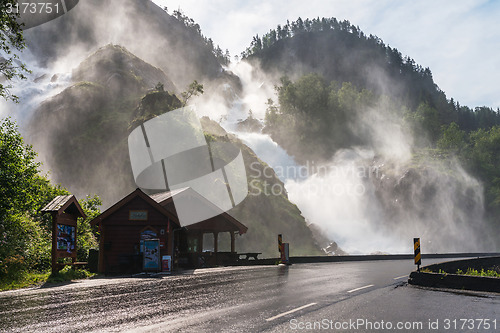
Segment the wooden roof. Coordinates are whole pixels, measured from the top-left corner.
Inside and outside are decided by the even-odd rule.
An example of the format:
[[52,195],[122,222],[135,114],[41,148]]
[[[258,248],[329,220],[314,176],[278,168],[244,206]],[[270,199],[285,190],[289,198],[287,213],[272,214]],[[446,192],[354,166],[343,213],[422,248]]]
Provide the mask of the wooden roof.
[[139,197],[143,199],[152,206],[156,209],[162,214],[172,220],[178,225],[179,225],[177,216],[171,213],[162,206],[141,190],[138,188],[109,208],[104,212],[95,218],[89,223],[92,225],[96,225],[128,203],[128,202],[137,197]]
[[69,211],[65,213],[67,213],[81,217],[85,218],[86,216],[76,198],[74,195],[60,195],[62,196],[57,196],[40,211],[44,213],[50,212],[51,213],[56,213],[59,215],[67,210]]
[[218,231],[222,232],[231,231],[237,231],[241,235],[247,232],[248,228],[230,215],[225,212],[206,220],[196,223],[190,225],[185,228],[188,230],[196,230],[209,232],[212,231]]
[[190,188],[187,187],[179,189],[165,192],[163,192],[157,193],[150,196],[150,197],[158,203],[161,204],[172,198],[174,196],[186,191]]
[[[240,235],[246,233],[249,228],[230,215],[226,212],[222,212],[222,213],[203,221],[185,226],[189,230],[218,231],[238,231]],[[207,199],[194,190],[188,187],[166,192],[163,192],[152,195],[151,198],[163,206],[165,206],[173,201],[174,196],[189,196],[194,198],[203,205],[214,208],[214,211],[220,211],[220,209]]]
[[[174,221],[180,226],[178,217],[166,209],[167,204],[173,203],[174,196],[188,196],[196,199],[202,205],[210,207],[214,206],[214,210],[221,211],[215,205],[192,189],[187,187],[185,188],[154,194],[150,196],[138,188],[91,221],[91,225],[96,225],[122,207],[134,198],[138,196],[142,198],[163,214]],[[187,230],[214,231],[237,231],[241,234],[247,233],[248,228],[226,212],[222,213],[203,221],[186,226]]]

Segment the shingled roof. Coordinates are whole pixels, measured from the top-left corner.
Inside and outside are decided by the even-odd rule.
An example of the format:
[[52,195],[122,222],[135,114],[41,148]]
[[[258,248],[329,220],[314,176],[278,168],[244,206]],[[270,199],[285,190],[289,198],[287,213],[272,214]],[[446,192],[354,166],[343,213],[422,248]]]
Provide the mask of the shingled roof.
[[80,216],[85,218],[86,216],[74,195],[62,195],[56,197],[43,208],[42,208],[41,212],[46,213],[48,212],[53,213],[61,214],[67,209],[71,207],[72,213],[76,215],[80,215]]
[[155,201],[160,204],[176,195],[181,193],[189,189],[189,187],[185,187],[185,188],[178,189],[166,192],[162,192],[155,194],[149,196]]
[[238,231],[241,235],[247,232],[248,228],[243,224],[226,212],[220,209],[207,199],[190,187],[187,187],[166,192],[157,193],[150,196],[152,199],[162,206],[164,206],[173,201],[175,196],[189,196],[195,198],[199,203],[208,207],[213,206],[215,211],[219,212],[217,215],[194,224],[184,225],[187,229],[196,230],[196,229],[203,230],[209,230],[214,229]]

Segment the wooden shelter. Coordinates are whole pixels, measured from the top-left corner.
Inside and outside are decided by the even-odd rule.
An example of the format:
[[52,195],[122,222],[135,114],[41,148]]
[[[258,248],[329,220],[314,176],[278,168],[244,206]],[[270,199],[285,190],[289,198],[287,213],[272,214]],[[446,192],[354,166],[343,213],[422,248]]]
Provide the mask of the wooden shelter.
[[142,270],[142,254],[144,241],[151,239],[158,239],[160,243],[160,251],[159,256],[166,255],[172,255],[172,240],[173,230],[180,227],[176,216],[165,209],[141,190],[136,189],[104,212],[91,221],[91,225],[98,225],[100,233],[99,254],[99,261],[98,268],[99,272],[108,273],[135,272]]
[[[144,242],[148,239],[159,239],[160,244],[159,257],[170,256],[178,266],[195,267],[224,264],[237,259],[234,242],[236,232],[243,234],[248,230],[244,225],[226,213],[221,214],[201,222],[182,227],[176,212],[173,199],[177,196],[188,196],[192,201],[193,205],[213,205],[210,202],[190,188],[160,193],[150,196],[138,188],[93,220],[90,224],[99,226],[100,234],[99,257],[99,272],[111,273],[137,272],[146,269],[142,263],[144,256]],[[217,248],[218,241],[217,237],[220,232],[229,232],[231,239],[231,250],[220,254]],[[203,235],[208,233],[214,235],[214,251],[210,253],[202,252],[203,240]]]
[[62,258],[71,258],[74,265],[76,263],[77,255],[77,219],[80,217],[85,218],[86,216],[74,195],[64,195],[55,197],[55,198],[40,211],[44,213],[50,213],[52,216],[52,272],[57,272],[60,268],[64,266],[64,263],[58,263],[58,260]]
[[[200,266],[209,266],[224,265],[232,263],[238,260],[238,256],[235,250],[235,234],[241,235],[247,232],[248,228],[226,212],[222,212],[217,208],[208,200],[192,189],[188,187],[173,191],[158,193],[150,197],[171,212],[177,215],[175,210],[174,199],[180,197],[184,199],[189,199],[193,205],[202,205],[209,208],[213,206],[214,211],[221,212],[218,215],[200,222],[185,226],[176,234],[175,241],[176,246],[177,260],[180,265],[199,267]],[[228,233],[230,238],[230,251],[219,252],[219,233]],[[204,235],[212,236],[213,251],[203,251],[204,247]]]

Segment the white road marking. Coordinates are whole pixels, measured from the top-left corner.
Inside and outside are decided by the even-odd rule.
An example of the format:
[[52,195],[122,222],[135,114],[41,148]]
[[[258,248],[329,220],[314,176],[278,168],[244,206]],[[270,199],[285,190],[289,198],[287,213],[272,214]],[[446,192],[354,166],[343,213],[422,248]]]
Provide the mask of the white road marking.
[[266,321],[271,321],[276,319],[287,315],[301,310],[306,308],[318,304],[316,303],[311,303],[294,309],[283,313],[270,318],[266,319]]
[[367,285],[362,287],[356,288],[348,291],[346,292],[350,293],[360,290],[374,286],[373,284],[369,284],[371,285]]
[[405,275],[401,276],[393,278],[395,280],[397,280],[403,278],[408,277],[408,275]]

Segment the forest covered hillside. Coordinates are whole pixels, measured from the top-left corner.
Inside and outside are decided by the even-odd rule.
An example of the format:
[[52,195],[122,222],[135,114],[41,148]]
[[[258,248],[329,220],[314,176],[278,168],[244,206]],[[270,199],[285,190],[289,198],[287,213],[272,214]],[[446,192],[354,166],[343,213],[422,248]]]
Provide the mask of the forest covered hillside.
[[377,95],[387,95],[399,104],[415,111],[423,102],[435,111],[436,127],[454,122],[462,129],[469,131],[481,128],[486,129],[495,125],[500,125],[500,116],[498,110],[480,106],[473,109],[467,106],[461,106],[459,102],[448,96],[435,84],[430,67],[424,68],[408,56],[403,55],[396,47],[385,45],[382,39],[370,34],[366,34],[348,21],[340,21],[335,18],[324,18],[298,19],[279,26],[261,37],[256,35],[249,46],[242,54],[243,58],[250,60],[258,60],[264,71],[275,71],[280,75],[285,75],[294,80],[306,74],[316,73],[322,76],[328,82],[350,82],[360,90],[366,89]]
[[[384,126],[367,126],[367,122],[383,121],[387,127],[383,130],[390,133],[390,127],[395,124],[404,135],[397,137],[392,136],[391,140],[407,141],[413,159],[419,160],[420,170],[423,155],[442,162],[457,160],[470,174],[479,179],[484,187],[486,213],[491,225],[499,227],[497,216],[500,211],[500,172],[498,154],[500,147],[500,111],[481,106],[470,108],[447,96],[434,82],[431,70],[416,64],[412,58],[402,55],[396,48],[386,45],[379,37],[366,34],[348,21],[339,21],[335,18],[309,19],[300,19],[280,25],[263,36],[255,36],[250,45],[242,55],[247,61],[258,63],[264,70],[276,72],[282,79],[276,86],[276,98],[268,104],[264,131],[301,162],[310,159],[322,161],[330,159],[340,150],[359,146],[373,148],[379,158],[384,158],[382,150],[388,148],[379,140],[385,137],[374,133]],[[412,163],[406,165],[406,169],[412,169]]]

